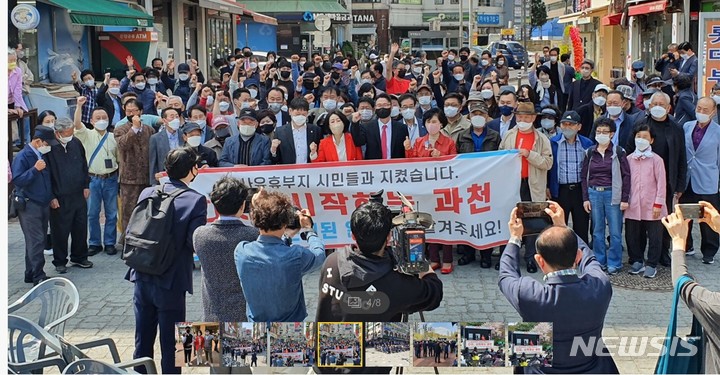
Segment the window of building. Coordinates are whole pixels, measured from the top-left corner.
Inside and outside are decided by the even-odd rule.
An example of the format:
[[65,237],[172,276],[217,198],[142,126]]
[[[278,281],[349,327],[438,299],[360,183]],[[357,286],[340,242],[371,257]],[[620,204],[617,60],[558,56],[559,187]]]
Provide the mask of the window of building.
[[478,5],[479,6],[483,7],[488,7],[492,6],[492,0],[479,0]]
[[459,0],[450,0],[450,4],[455,4],[455,5],[459,4]]
[[444,4],[444,0],[435,0],[434,3],[436,5],[442,5]]

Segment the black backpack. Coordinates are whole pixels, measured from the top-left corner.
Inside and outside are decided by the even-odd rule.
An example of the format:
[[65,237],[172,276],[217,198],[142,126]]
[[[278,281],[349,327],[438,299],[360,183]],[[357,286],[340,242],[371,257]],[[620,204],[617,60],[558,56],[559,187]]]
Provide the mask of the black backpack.
[[159,186],[152,194],[139,202],[134,209],[129,220],[122,254],[122,258],[126,265],[140,272],[152,275],[162,275],[170,266],[175,258],[175,240],[172,233],[173,225],[174,209],[172,204],[175,198],[184,192],[190,190],[189,188],[179,188],[169,193],[164,192],[164,186]]

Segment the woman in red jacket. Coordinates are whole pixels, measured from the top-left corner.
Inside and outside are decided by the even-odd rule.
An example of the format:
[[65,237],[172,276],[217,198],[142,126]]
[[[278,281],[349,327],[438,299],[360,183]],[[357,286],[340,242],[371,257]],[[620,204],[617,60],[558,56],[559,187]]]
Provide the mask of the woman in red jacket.
[[330,130],[331,135],[321,140],[318,147],[311,143],[310,158],[312,162],[347,161],[363,159],[362,151],[360,147],[356,147],[349,131],[349,127],[350,123],[347,117],[339,110],[332,110],[325,118],[321,128]]
[[[426,128],[428,132],[425,136],[418,138],[413,146],[407,136],[404,143],[406,156],[407,158],[420,157],[437,157],[457,154],[456,145],[454,141],[440,132],[441,129],[448,124],[448,120],[443,112],[436,108],[424,112],[423,119]],[[440,258],[439,253],[442,248],[442,266],[441,273],[448,274],[453,271],[453,262],[452,245],[431,244],[428,247],[432,270],[435,270],[440,267]]]

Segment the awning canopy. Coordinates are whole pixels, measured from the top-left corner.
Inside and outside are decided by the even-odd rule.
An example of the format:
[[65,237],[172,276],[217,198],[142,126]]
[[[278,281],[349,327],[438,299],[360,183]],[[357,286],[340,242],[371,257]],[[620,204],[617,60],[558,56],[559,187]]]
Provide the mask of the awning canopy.
[[233,0],[200,0],[199,3],[200,7],[214,10],[224,12],[235,14],[242,15],[244,11],[244,7],[240,4]]
[[581,18],[590,17],[596,17],[600,16],[607,11],[607,6],[599,6],[592,8],[586,9],[583,11],[564,15],[559,17],[557,22],[561,24],[570,23],[574,22]]
[[556,18],[551,21],[546,22],[545,24],[532,30],[531,38],[544,37],[563,37],[565,25],[559,23],[559,19]]
[[631,16],[641,15],[645,14],[661,12],[665,11],[668,3],[667,0],[658,0],[660,1],[655,1],[632,6],[628,7],[628,15]]
[[602,20],[601,24],[604,26],[611,26],[620,25],[622,20],[622,14],[614,14],[603,17]]
[[376,26],[367,26],[365,27],[353,27],[352,30],[353,35],[372,35],[376,33]]
[[91,26],[113,26],[136,27],[153,27],[153,18],[151,15],[122,4],[107,0],[94,0],[90,1],[76,0],[45,0],[50,4],[67,10],[70,16],[71,21],[75,24]]
[[[244,9],[243,15],[250,17],[252,17],[253,22],[277,26],[277,19],[257,12],[252,11],[248,9]],[[236,20],[238,24],[244,21],[242,17],[238,16]]]
[[317,13],[341,13],[346,14],[350,12],[335,0],[280,0],[276,1],[258,0],[247,0],[243,3],[247,8],[253,11],[266,14],[281,13],[302,13],[306,12]]

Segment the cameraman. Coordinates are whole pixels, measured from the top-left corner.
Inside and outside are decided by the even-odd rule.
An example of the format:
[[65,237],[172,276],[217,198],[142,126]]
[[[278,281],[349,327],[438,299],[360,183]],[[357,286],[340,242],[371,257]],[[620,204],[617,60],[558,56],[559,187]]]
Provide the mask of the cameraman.
[[[268,192],[262,189],[252,197],[250,217],[255,227],[260,230],[260,236],[253,242],[243,241],[238,244],[235,250],[235,263],[247,304],[247,317],[249,322],[296,322],[303,321],[307,315],[302,282],[302,277],[318,268],[325,259],[324,245],[312,228],[312,220],[306,211],[296,211],[288,197],[278,192]],[[297,245],[288,245],[283,237],[286,233],[291,239],[299,230],[287,231],[288,227],[295,219],[296,214],[299,218],[301,237],[309,242],[309,248]]]

